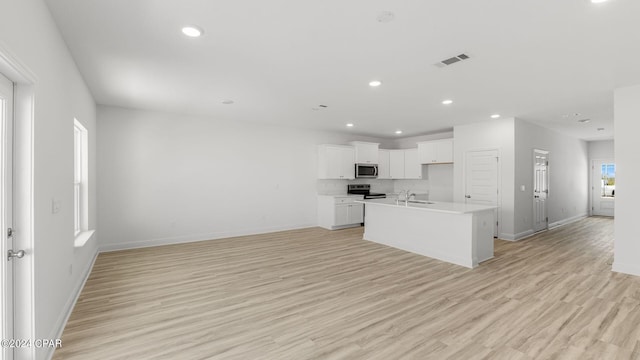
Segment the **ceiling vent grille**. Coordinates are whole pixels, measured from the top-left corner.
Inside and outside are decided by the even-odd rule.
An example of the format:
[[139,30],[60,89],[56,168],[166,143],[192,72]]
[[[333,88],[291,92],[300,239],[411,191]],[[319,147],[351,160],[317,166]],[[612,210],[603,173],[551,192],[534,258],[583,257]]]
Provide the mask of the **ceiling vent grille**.
[[463,54],[458,55],[441,61],[435,64],[433,64],[437,67],[442,68],[448,66],[449,66],[458,62],[470,59],[469,55],[463,53]]

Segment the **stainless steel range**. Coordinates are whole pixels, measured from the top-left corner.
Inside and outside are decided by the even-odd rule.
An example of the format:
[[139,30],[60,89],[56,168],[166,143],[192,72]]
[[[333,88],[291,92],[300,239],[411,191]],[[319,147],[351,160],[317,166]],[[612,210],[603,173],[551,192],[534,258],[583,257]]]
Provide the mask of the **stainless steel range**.
[[370,184],[349,184],[347,192],[349,194],[353,194],[364,195],[364,199],[379,199],[386,198],[386,194],[382,193],[374,193],[370,192]]

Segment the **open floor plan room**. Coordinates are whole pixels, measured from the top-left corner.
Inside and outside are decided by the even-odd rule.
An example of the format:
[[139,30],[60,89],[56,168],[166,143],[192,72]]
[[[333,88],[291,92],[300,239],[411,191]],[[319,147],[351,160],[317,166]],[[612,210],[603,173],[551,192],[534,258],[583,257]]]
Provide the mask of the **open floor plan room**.
[[54,359],[471,359],[637,359],[640,355],[640,278],[611,272],[613,219],[593,217],[516,242],[495,240],[495,257],[473,270],[362,240],[362,227],[332,232],[314,228],[219,240],[112,252],[100,254],[63,334],[64,346],[56,351]]

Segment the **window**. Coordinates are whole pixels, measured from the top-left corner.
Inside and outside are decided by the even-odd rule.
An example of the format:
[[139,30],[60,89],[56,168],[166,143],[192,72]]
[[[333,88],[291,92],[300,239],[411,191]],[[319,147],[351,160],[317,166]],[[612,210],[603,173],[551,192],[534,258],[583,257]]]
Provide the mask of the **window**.
[[88,231],[88,134],[86,128],[76,119],[74,119],[74,224],[75,246],[83,246],[93,233]]
[[601,197],[615,197],[615,164],[611,164],[607,163],[608,164],[601,164]]

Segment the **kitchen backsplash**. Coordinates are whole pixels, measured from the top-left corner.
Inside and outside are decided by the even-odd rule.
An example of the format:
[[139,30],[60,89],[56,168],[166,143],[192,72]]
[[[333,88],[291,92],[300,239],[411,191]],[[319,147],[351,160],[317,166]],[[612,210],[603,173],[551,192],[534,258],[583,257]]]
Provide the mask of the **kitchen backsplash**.
[[338,195],[346,193],[348,184],[371,184],[371,192],[382,193],[390,193],[394,192],[393,181],[389,180],[363,179],[358,179],[354,180],[317,180],[317,194],[322,195]]
[[371,192],[391,194],[396,194],[404,190],[409,190],[413,193],[417,194],[419,199],[439,201],[453,201],[453,164],[445,164],[443,165],[428,165],[427,170],[424,174],[429,179],[419,180],[387,180],[367,179],[345,180],[317,180],[317,194],[322,195],[338,195],[346,193],[348,184],[371,184]]

